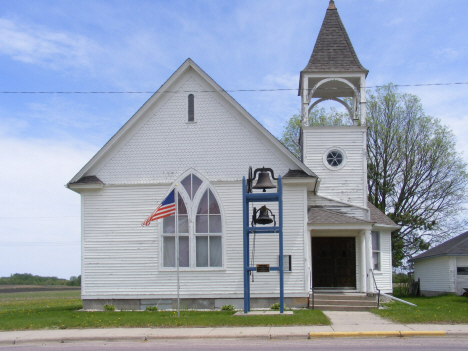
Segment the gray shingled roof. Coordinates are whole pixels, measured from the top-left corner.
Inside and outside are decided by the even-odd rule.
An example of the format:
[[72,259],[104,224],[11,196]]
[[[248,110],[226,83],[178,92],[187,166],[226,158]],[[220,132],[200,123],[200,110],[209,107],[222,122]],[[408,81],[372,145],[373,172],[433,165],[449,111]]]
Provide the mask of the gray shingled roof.
[[302,170],[293,170],[289,169],[289,171],[282,177],[285,178],[312,178],[316,175],[309,175],[305,172]]
[[373,222],[377,224],[380,224],[392,226],[399,226],[394,222],[370,202],[369,201],[367,205],[370,210],[370,216],[371,222]]
[[81,178],[77,181],[72,183],[69,183],[69,185],[74,184],[105,184],[96,176],[86,176]]
[[466,232],[441,244],[421,254],[410,259],[410,261],[414,261],[422,259],[428,258],[445,255],[454,256],[468,256],[468,232]]
[[303,71],[344,71],[363,72],[368,73],[368,70],[362,66],[356,54],[333,1],[331,1],[328,8],[320,31],[312,54],[308,64]]
[[370,222],[353,217],[338,213],[338,212],[328,210],[321,208],[311,206],[308,210],[308,223],[311,224],[370,224]]

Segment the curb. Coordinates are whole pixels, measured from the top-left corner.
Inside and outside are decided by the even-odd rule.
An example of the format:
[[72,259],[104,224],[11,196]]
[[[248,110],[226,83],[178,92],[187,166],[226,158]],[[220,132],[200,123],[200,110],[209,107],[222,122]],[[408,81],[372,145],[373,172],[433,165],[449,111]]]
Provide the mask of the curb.
[[302,334],[298,333],[290,333],[246,334],[242,335],[222,334],[214,335],[210,334],[188,335],[149,335],[127,336],[93,336],[45,338],[39,338],[35,337],[27,338],[8,339],[0,340],[0,346],[7,345],[31,344],[44,343],[65,343],[88,342],[108,342],[131,341],[139,342],[152,341],[166,339],[204,339],[208,338],[223,339],[235,339],[239,338],[252,339],[295,339],[328,338],[351,337],[408,337],[439,336],[468,336],[467,332],[426,331],[363,331],[361,332],[314,332]]
[[422,336],[445,336],[448,334],[444,331],[366,331],[362,332],[315,332],[309,333],[309,338],[337,337],[399,337]]
[[145,341],[148,339],[143,336],[112,337],[101,337],[97,336],[95,337],[78,337],[56,338],[37,338],[23,339],[19,339],[0,341],[0,346],[7,345],[19,345],[28,344],[51,343],[63,343],[86,342],[97,342],[130,341]]

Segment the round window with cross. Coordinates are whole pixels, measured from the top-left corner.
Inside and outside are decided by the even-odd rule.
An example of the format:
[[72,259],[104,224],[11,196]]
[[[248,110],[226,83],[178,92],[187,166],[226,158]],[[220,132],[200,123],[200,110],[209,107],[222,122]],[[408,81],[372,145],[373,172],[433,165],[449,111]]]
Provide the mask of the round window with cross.
[[346,161],[346,155],[344,151],[339,148],[334,148],[328,149],[324,154],[323,160],[326,167],[332,170],[336,170],[341,169],[344,165]]
[[339,166],[342,164],[343,160],[343,155],[338,151],[332,151],[328,153],[327,157],[327,161],[330,166],[335,167]]

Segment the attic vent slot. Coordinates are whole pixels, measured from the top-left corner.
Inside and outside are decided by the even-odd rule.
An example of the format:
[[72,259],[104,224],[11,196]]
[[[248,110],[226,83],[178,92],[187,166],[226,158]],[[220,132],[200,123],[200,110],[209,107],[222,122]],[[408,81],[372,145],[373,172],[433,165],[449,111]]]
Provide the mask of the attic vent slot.
[[188,97],[188,122],[193,122],[194,120],[194,96],[193,94],[189,94]]

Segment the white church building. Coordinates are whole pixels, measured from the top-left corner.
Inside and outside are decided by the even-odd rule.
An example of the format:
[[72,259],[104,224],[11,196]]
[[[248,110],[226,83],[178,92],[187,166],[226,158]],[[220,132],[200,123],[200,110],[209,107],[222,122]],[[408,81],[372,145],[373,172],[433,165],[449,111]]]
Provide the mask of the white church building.
[[[270,167],[283,178],[284,289],[286,307],[307,307],[321,293],[362,296],[373,295],[377,290],[392,293],[391,232],[400,228],[367,201],[366,122],[365,82],[368,72],[359,61],[334,4],[331,0],[310,59],[300,74],[299,93],[303,121],[300,140],[303,150],[301,162],[192,60],[188,58],[160,88],[68,183],[67,187],[81,195],[81,212],[82,296],[84,309],[102,308],[104,304],[112,303],[119,309],[142,309],[151,305],[164,309],[176,307],[176,245],[179,249],[181,307],[214,309],[230,303],[241,309],[243,302],[243,250],[242,177],[247,176],[248,168]],[[350,114],[350,125],[334,127],[308,126],[309,110],[324,100],[333,100],[344,104]],[[252,307],[268,307],[279,298],[278,272],[253,273],[250,284]],[[179,192],[179,244],[175,243],[174,216],[159,220],[146,227],[140,225],[176,185]],[[271,235],[251,236],[250,248],[256,247],[252,263],[278,265],[278,243]],[[344,99],[352,98],[349,106]]]

